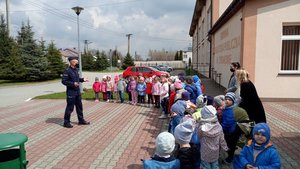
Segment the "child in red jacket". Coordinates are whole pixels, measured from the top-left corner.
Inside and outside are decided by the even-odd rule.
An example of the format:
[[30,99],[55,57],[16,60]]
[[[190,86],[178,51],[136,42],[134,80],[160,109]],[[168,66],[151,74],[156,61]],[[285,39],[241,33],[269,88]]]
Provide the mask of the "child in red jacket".
[[95,82],[93,84],[93,90],[95,94],[95,102],[99,102],[99,92],[101,92],[101,83],[99,82],[99,78],[97,77],[95,77]]
[[149,105],[151,104],[149,103],[154,104],[152,93],[152,89],[153,83],[152,82],[152,78],[150,77],[151,78],[147,78],[146,81],[146,93],[148,97],[148,105]]

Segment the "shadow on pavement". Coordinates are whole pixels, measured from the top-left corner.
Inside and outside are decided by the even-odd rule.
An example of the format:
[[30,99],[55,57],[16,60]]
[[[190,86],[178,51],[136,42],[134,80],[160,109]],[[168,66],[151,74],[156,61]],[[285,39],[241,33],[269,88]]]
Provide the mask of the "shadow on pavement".
[[130,164],[132,165],[128,165],[127,168],[130,169],[142,169],[142,165],[140,164]]
[[44,122],[49,123],[51,123],[56,124],[62,126],[64,122],[64,119],[62,118],[49,118]]

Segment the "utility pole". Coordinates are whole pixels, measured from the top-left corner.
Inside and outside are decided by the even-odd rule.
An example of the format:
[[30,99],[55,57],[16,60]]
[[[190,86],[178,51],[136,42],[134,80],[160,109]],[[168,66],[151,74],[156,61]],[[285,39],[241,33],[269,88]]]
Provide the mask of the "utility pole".
[[6,0],[6,12],[7,24],[7,28],[8,34],[10,37],[10,21],[9,8],[9,4],[8,0]]
[[109,50],[110,58],[110,70],[112,73],[112,49]]
[[88,45],[92,43],[93,42],[87,41],[89,40],[84,40],[84,45],[85,43],[84,48],[85,52],[88,53]]
[[[79,16],[81,12],[84,8],[77,6],[75,7],[73,7],[72,10],[74,10],[77,16],[77,30],[78,46],[78,50],[77,48],[78,52],[79,66],[79,77],[82,78],[82,62],[80,50],[80,40],[79,36],[80,38],[79,33]],[[80,93],[84,92],[83,91],[83,87],[81,82],[80,84]]]
[[128,37],[128,53],[130,56],[130,36],[132,36],[132,34],[126,34],[126,37]]

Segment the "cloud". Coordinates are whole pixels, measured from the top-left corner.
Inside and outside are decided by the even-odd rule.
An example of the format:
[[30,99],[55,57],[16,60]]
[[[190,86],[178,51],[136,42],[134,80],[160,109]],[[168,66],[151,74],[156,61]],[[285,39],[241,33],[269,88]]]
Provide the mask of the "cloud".
[[[148,53],[149,49],[181,50],[186,48],[192,40],[188,34],[194,8],[195,0],[104,0],[100,2],[96,0],[85,1],[85,0],[68,1],[56,0],[49,1],[43,0],[39,1],[27,0],[19,0],[11,2],[11,21],[13,29],[13,35],[15,36],[22,23],[28,20],[33,27],[36,39],[44,38],[48,42],[54,40],[58,48],[73,47],[77,47],[77,15],[70,9],[75,6],[82,6],[84,9],[79,16],[80,22],[80,40],[82,50],[83,48],[83,40],[88,40],[92,42],[88,47],[103,50],[107,50],[117,48],[124,56],[127,52],[127,38],[125,35],[129,33],[133,34],[131,38],[131,54],[137,53],[146,56]],[[0,1],[0,12],[5,11],[5,1]]]

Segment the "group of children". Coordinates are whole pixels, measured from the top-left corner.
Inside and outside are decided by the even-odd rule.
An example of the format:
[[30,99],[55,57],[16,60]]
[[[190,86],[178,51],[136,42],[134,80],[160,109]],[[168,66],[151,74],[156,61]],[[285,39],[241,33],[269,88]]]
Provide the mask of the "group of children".
[[[266,123],[259,123],[254,126],[245,110],[237,105],[235,94],[231,92],[227,92],[226,94],[213,97],[203,94],[204,88],[199,77],[195,75],[191,77],[186,77],[182,75],[169,77],[165,76],[157,77],[143,77],[140,73],[138,76],[134,76],[123,78],[122,75],[115,76],[114,82],[110,76],[104,76],[101,83],[97,77],[93,86],[97,103],[99,100],[99,93],[102,92],[104,101],[110,102],[116,94],[116,101],[124,102],[124,93],[128,94],[129,103],[133,105],[144,104],[147,95],[149,105],[154,104],[156,108],[162,108],[162,114],[158,118],[170,118],[168,132],[163,132],[158,135],[156,139],[156,149],[155,154],[151,160],[144,160],[143,165],[145,169],[154,169],[158,168],[167,169],[171,168],[192,169],[199,169],[201,163],[201,168],[206,169],[214,169],[219,167],[220,155],[220,148],[227,152],[227,158],[222,161],[222,163],[233,163],[234,168],[256,169],[265,167],[268,168],[280,168],[280,158],[275,148],[270,142],[270,129]],[[237,156],[236,148],[240,138],[244,138],[241,153]]]
[[137,76],[131,76],[124,78],[122,74],[115,76],[113,81],[111,75],[104,75],[101,82],[98,77],[95,78],[95,82],[93,84],[93,90],[95,94],[95,102],[99,102],[99,94],[102,93],[104,101],[109,102],[113,101],[114,94],[116,98],[115,102],[119,102],[124,103],[124,93],[128,93],[128,102],[133,105],[137,105],[139,103],[144,105],[146,98],[149,105],[153,104],[157,108],[161,108],[161,101],[165,105],[169,96],[169,84],[165,75],[160,77],[156,76],[147,78],[143,77],[141,73]]
[[[259,123],[255,125],[249,118],[247,112],[236,104],[236,99],[235,94],[231,92],[221,95],[213,97],[207,96],[200,91],[200,95],[198,95],[196,85],[193,77],[181,77],[169,80],[168,79],[170,90],[167,107],[163,108],[164,104],[161,104],[163,113],[167,111],[170,118],[168,132],[163,132],[156,137],[156,149],[155,154],[152,159],[143,161],[144,168],[154,169],[157,168],[167,169],[169,168],[194,169],[198,168],[211,169],[219,168],[220,154],[221,149],[227,152],[227,158],[221,161],[224,164],[232,164],[233,168],[244,168],[248,169],[269,168],[280,168],[280,158],[275,148],[270,141],[270,129],[266,123]],[[236,149],[238,142],[242,144],[240,153]],[[201,82],[199,78],[201,88]],[[163,102],[161,97],[161,103]]]
[[104,101],[108,102],[112,102],[113,101],[113,97],[115,94],[116,98],[116,102],[120,102],[123,103],[124,101],[124,92],[127,86],[127,84],[125,80],[123,78],[121,73],[120,75],[116,75],[113,81],[112,78],[110,75],[106,75],[102,77],[102,81],[100,81],[98,77],[95,78],[95,82],[93,84],[93,90],[95,94],[95,102],[99,102],[100,99],[99,94],[102,93],[102,97]]

